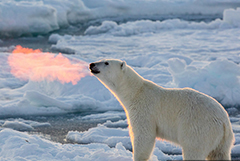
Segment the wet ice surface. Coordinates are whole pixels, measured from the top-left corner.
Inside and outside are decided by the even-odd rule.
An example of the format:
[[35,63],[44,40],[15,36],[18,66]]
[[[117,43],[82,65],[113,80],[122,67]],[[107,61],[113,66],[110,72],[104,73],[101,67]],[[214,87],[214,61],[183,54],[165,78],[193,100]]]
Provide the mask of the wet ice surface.
[[[47,122],[51,125],[49,126],[41,126],[34,128],[35,129],[28,132],[31,134],[36,134],[41,136],[52,141],[62,143],[74,143],[69,140],[66,139],[66,135],[67,135],[69,131],[86,131],[91,128],[95,127],[99,124],[106,122],[106,120],[119,121],[119,119],[124,118],[124,113],[122,112],[123,117],[107,117],[95,119],[89,119],[85,117],[86,113],[84,114],[80,113],[68,114],[57,116],[44,116],[26,117],[23,119],[30,120],[40,122]],[[95,114],[90,114],[93,115]]]

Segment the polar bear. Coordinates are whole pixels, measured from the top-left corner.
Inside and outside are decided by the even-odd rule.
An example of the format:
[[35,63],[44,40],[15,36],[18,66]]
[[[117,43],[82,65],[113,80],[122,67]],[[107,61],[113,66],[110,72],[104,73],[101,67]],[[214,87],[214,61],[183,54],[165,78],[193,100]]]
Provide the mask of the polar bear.
[[183,148],[183,160],[203,160],[207,159],[212,160],[230,160],[231,158],[230,154],[234,139],[233,133],[227,112],[224,109],[216,100],[211,97],[190,88],[176,89],[170,89],[164,88],[142,77],[123,61],[114,59],[105,59],[95,63],[91,63],[89,67],[94,76],[98,78],[100,82],[104,84],[115,96],[124,108],[128,121],[131,140],[133,148],[134,161],[143,161],[148,160],[151,155],[155,142],[155,137],[174,142]]

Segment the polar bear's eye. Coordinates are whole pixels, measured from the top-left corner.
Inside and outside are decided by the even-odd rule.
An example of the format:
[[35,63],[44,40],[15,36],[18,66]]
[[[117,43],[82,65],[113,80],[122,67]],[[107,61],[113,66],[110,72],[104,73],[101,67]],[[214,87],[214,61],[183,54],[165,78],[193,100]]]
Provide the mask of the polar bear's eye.
[[109,63],[107,62],[105,62],[105,65],[109,65]]

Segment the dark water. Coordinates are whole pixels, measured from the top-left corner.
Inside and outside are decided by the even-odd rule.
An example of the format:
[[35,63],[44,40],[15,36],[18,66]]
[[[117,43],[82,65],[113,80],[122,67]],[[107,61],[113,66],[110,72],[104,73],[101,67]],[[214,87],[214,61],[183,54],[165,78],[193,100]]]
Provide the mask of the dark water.
[[23,119],[28,120],[30,120],[45,123],[43,122],[48,122],[52,126],[43,126],[35,127],[34,130],[29,132],[31,134],[35,134],[39,135],[44,138],[52,141],[57,142],[64,144],[67,143],[72,143],[66,140],[66,136],[69,131],[78,131],[80,132],[88,130],[89,128],[96,127],[99,123],[103,123],[107,120],[97,120],[81,119],[81,117],[86,115],[86,113],[71,113],[73,114],[68,114],[52,116],[31,116],[23,117]]

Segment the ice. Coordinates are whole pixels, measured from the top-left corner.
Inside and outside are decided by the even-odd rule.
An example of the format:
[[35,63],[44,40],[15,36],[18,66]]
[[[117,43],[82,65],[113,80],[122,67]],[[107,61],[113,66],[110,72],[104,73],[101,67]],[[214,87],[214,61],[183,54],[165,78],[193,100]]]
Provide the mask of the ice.
[[235,145],[236,145],[240,144],[240,133],[236,133],[235,136]]
[[59,29],[58,23],[56,17],[56,12],[54,8],[50,6],[45,5],[41,2],[21,2],[9,1],[7,2],[0,2],[1,19],[0,24],[0,35],[8,37],[9,36],[18,36],[32,34],[42,34],[47,33],[54,30]]
[[107,120],[103,125],[107,127],[116,128],[116,127],[127,128],[128,127],[127,120],[120,120],[116,122],[113,122],[109,120]]
[[33,127],[24,123],[16,121],[6,121],[2,126],[2,127],[9,128],[20,131],[32,131],[33,129]]
[[240,77],[239,79],[240,71],[240,65],[233,62],[225,59],[219,59],[215,61],[211,62],[207,65],[203,67],[199,68],[190,65],[186,65],[185,61],[177,58],[173,58],[168,60],[170,73],[172,74],[173,78],[173,82],[176,86],[181,88],[186,87],[190,87],[196,89],[213,97],[220,101],[223,105],[228,106],[240,105]]
[[97,120],[98,121],[116,120],[125,119],[126,117],[124,112],[112,111],[108,111],[104,113],[95,114],[91,114],[80,118],[84,120],[95,121]]
[[[230,106],[239,107],[239,64],[240,60],[239,53],[239,43],[238,45],[240,30],[237,28],[213,29],[199,29],[195,30],[189,29],[166,30],[153,33],[146,33],[124,36],[115,35],[108,32],[96,35],[74,36],[67,38],[63,37],[52,47],[62,49],[67,48],[75,51],[75,53],[90,62],[105,58],[115,58],[124,60],[146,79],[150,79],[156,83],[165,87],[191,87],[207,94],[215,98],[225,106],[229,107]],[[131,24],[137,23],[139,21],[131,22]],[[97,88],[103,90],[101,85]],[[148,23],[154,23],[156,22],[150,21]],[[94,96],[97,93],[93,92]]]
[[[239,1],[235,0],[218,0],[210,1],[192,0],[156,1],[150,1],[146,0],[138,1],[134,0],[130,1],[126,0],[116,0],[118,1],[105,0],[100,3],[94,0],[75,0],[71,1],[65,0],[37,0],[10,0],[6,2],[1,0],[0,4],[1,15],[0,28],[0,35],[7,37],[12,36],[32,35],[49,33],[60,28],[65,28],[71,25],[91,23],[90,21],[100,22],[104,20],[112,20],[121,21],[125,20],[154,19],[161,19],[181,17],[187,19],[200,18],[204,15],[208,15],[208,17],[219,18],[222,16],[224,9],[240,7]],[[237,21],[234,12],[230,11],[223,13],[229,15],[228,21],[234,21],[234,26]]]
[[33,128],[40,127],[44,127],[51,126],[50,123],[46,122],[38,122],[30,120],[26,120],[22,119],[18,118],[20,119],[12,119],[0,120],[0,123],[1,127],[6,128],[15,129],[13,130],[22,131],[32,131],[35,129]]
[[56,100],[52,98],[45,95],[39,93],[35,91],[28,91],[24,94],[24,98],[26,98],[30,103],[31,104],[35,106],[52,107],[57,107],[64,110],[68,110],[71,106],[63,102],[59,101]]
[[58,43],[56,42],[62,38],[62,36],[58,34],[51,34],[48,40],[50,43],[54,44]]
[[90,144],[86,145],[68,144],[53,143],[53,142],[43,139],[38,136],[34,135],[29,135],[26,133],[19,132],[12,130],[8,129],[0,130],[0,135],[1,139],[0,144],[1,150],[0,155],[0,159],[3,160],[53,160],[51,161],[63,160],[78,161],[76,160],[92,161],[96,160],[101,161],[120,161],[118,160],[127,161],[132,161],[132,153],[124,148],[121,143],[117,143],[116,147],[111,148],[106,145],[102,144]]
[[108,128],[104,126],[100,125],[97,126],[99,127],[89,129],[87,132],[82,132],[72,131],[68,132],[67,136],[66,137],[68,141],[84,144],[95,143],[104,143],[112,147],[116,146],[117,143],[120,142],[124,145],[123,146],[127,148],[127,149],[131,149],[131,144],[128,129],[116,128]]
[[85,32],[85,34],[90,35],[98,34],[107,33],[119,36],[127,36],[144,33],[149,32],[157,32],[162,30],[177,29],[222,29],[229,28],[240,27],[240,8],[235,9],[237,10],[232,9],[228,9],[224,10],[223,19],[223,20],[218,19],[209,23],[201,22],[190,22],[182,20],[176,19],[171,19],[163,21],[156,21],[144,20],[132,22],[126,22],[128,23],[118,25],[116,22],[110,21],[105,21],[99,26],[90,26]]
[[232,148],[232,153],[234,153],[239,154],[240,148],[240,144],[235,146]]
[[[130,149],[131,150],[132,148],[129,135],[129,130],[125,128],[120,127],[116,128],[116,124],[120,124],[120,122],[115,123],[111,123],[107,122],[108,123],[100,124],[96,127],[83,132],[73,131],[68,132],[67,136],[66,137],[67,140],[76,143],[84,144],[95,143],[101,143],[106,144],[111,147],[113,147],[119,142],[121,142],[126,149]],[[156,146],[157,150],[160,150],[166,153],[174,153],[181,154],[181,148],[174,145],[168,142],[160,140],[156,140]],[[123,125],[121,122],[121,127]],[[111,126],[108,125],[112,124],[111,125]]]
[[240,8],[235,9],[237,10],[231,9],[224,10],[223,17],[223,21],[227,22],[232,25],[236,27],[240,27],[240,20],[239,22],[240,18]]

